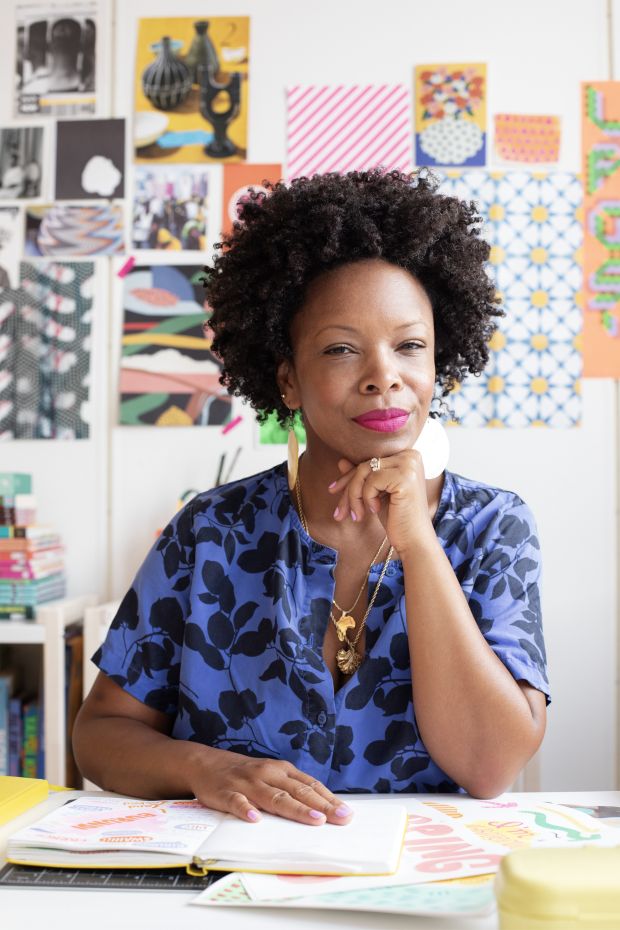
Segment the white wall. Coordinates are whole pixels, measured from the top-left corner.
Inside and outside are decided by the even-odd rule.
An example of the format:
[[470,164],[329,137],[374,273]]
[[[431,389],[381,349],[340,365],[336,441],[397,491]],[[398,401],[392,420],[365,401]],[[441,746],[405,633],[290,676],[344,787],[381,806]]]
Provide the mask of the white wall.
[[[118,0],[114,30],[112,115],[130,117],[137,21],[140,17],[174,15],[251,15],[249,161],[285,161],[285,85],[297,82],[411,82],[414,64],[446,60],[487,61],[489,68],[489,112],[559,113],[563,126],[562,165],[567,170],[580,170],[580,80],[609,78],[607,0],[444,0],[440,5],[423,0],[315,0],[310,6],[283,0],[210,0],[179,0],[173,11],[168,0]],[[583,427],[571,430],[451,430],[451,469],[519,492],[532,507],[538,521],[544,560],[543,604],[553,697],[546,740],[540,756],[542,789],[610,788],[616,785],[616,694],[617,452],[616,387],[610,381],[587,381],[583,388]],[[108,303],[103,289],[96,309],[98,334],[94,378],[98,414],[92,439],[71,444],[18,442],[0,446],[0,468],[32,470],[42,518],[58,525],[67,541],[71,593],[95,590],[106,596],[121,596],[151,542],[154,533],[172,514],[177,496],[188,487],[205,488],[212,484],[221,450],[245,446],[233,477],[253,473],[283,458],[281,449],[256,449],[251,414],[245,409],[243,423],[224,438],[217,429],[108,427],[116,418],[116,378],[122,316],[119,282],[103,262],[101,276],[113,295]],[[0,26],[11,35],[13,0],[0,7]],[[1,87],[11,87],[10,59],[0,64]],[[3,123],[10,116],[11,102],[5,92],[1,101]],[[107,387],[105,335],[111,340]]]

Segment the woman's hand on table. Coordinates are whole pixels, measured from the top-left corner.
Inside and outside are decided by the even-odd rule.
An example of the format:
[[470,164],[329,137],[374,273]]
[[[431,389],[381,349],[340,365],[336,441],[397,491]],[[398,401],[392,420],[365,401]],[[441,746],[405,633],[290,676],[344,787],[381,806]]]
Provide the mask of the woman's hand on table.
[[206,747],[207,751],[202,769],[197,776],[190,776],[191,788],[198,800],[210,808],[232,814],[246,821],[258,821],[262,811],[295,821],[312,825],[349,823],[353,812],[349,807],[316,779],[302,772],[290,763],[285,761],[247,757],[230,751]]

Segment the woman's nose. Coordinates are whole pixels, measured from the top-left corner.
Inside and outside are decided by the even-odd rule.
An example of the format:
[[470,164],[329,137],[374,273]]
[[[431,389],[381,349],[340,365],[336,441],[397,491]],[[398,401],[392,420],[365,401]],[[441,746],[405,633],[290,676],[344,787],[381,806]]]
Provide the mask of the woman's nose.
[[360,392],[365,393],[375,393],[382,394],[392,390],[400,390],[402,386],[402,379],[394,362],[386,353],[377,352],[369,360],[368,365],[360,382]]

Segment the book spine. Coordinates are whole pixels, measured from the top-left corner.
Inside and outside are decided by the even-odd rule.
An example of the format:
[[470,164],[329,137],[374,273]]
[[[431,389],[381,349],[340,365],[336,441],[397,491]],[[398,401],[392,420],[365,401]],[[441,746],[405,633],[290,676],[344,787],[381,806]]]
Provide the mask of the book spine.
[[39,714],[37,701],[33,699],[24,704],[23,723],[23,748],[22,765],[23,777],[37,778],[38,744],[38,722]]
[[7,677],[0,675],[0,776],[9,775],[9,702],[10,698],[9,689],[9,680]]
[[4,563],[0,563],[0,580],[42,580],[62,570],[64,562],[57,562],[43,567],[31,566],[9,565]]
[[23,736],[22,731],[22,699],[18,695],[10,699],[9,708],[9,775],[16,776],[22,776],[21,757],[21,753]]
[[4,621],[21,620],[34,620],[34,608],[29,605],[4,604],[0,603],[0,622]]
[[39,526],[35,524],[24,525],[0,524],[0,538],[33,539],[41,538],[51,534],[53,532],[50,527],[44,526]]
[[4,555],[14,553],[33,553],[62,548],[60,535],[51,533],[36,539],[25,539],[27,538],[16,539],[12,537],[0,539],[0,552]]
[[32,482],[31,475],[26,473],[9,473],[0,473],[0,494],[14,497],[17,494],[28,494],[32,493]]

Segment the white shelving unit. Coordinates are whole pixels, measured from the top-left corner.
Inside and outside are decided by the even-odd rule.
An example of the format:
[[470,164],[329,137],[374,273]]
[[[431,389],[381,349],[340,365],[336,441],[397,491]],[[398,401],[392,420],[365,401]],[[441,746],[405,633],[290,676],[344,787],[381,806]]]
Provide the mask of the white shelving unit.
[[24,622],[8,621],[0,623],[0,645],[41,646],[43,651],[43,682],[40,691],[44,705],[45,776],[51,784],[65,785],[66,716],[65,709],[65,630],[69,624],[82,620],[84,628],[84,643],[88,640],[89,609],[95,606],[98,599],[96,595],[84,595],[76,598],[49,602],[36,608],[36,621]]

